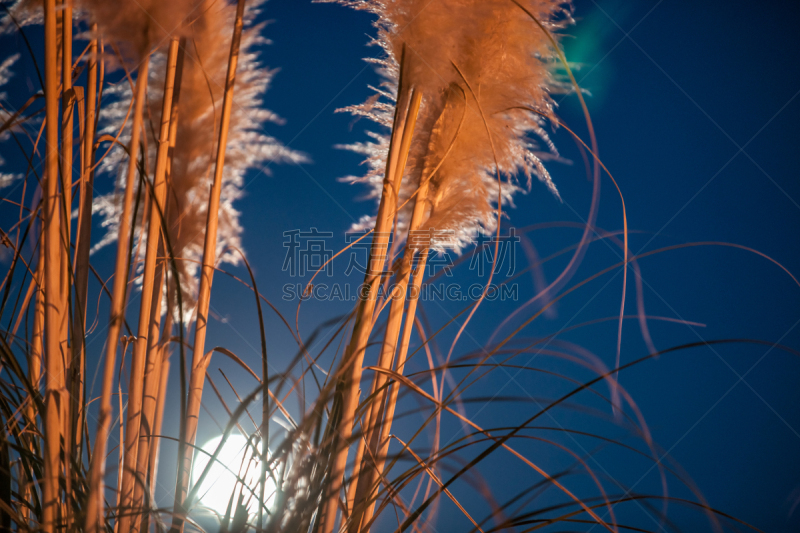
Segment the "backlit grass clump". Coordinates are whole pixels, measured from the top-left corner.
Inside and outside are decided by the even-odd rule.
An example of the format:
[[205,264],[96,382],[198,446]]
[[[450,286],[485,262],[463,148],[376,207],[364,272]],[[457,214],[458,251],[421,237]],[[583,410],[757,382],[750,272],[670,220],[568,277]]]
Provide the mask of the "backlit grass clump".
[[[19,36],[41,82],[21,108],[0,114],[4,161],[19,160],[24,172],[0,174],[5,212],[18,214],[1,236],[12,253],[1,287],[0,415],[6,428],[0,449],[0,526],[5,530],[127,533],[209,527],[196,512],[210,471],[219,463],[234,476],[233,487],[212,496],[226,502],[213,527],[229,532],[350,533],[384,530],[434,531],[432,519],[444,504],[462,513],[475,531],[637,530],[617,519],[620,505],[645,505],[660,517],[668,507],[667,478],[675,477],[695,491],[696,499],[679,501],[706,514],[712,528],[731,518],[711,510],[679,469],[663,462],[634,401],[617,382],[617,373],[659,355],[649,339],[645,309],[624,309],[629,269],[638,275],[637,258],[629,255],[625,212],[618,234],[596,229],[598,183],[606,169],[598,158],[590,116],[558,40],[572,21],[568,0],[339,0],[376,16],[376,42],[384,52],[376,67],[384,81],[370,101],[346,109],[375,122],[370,142],[350,147],[365,155],[369,172],[348,180],[363,183],[379,206],[359,223],[371,247],[363,295],[347,317],[304,336],[280,315],[298,348],[280,373],[269,372],[264,313],[279,311],[262,296],[241,248],[242,229],[234,202],[241,197],[245,172],[268,162],[300,162],[306,158],[262,132],[263,124],[281,120],[263,106],[272,71],[258,62],[264,24],[255,23],[260,1],[194,0],[163,1],[21,0],[4,10],[2,30]],[[570,259],[560,275],[515,312],[525,324],[474,353],[456,349],[486,297],[485,291],[451,320],[452,342],[443,345],[418,309],[428,258],[440,252],[463,253],[479,235],[495,235],[495,261],[503,223],[515,195],[533,186],[534,177],[558,198],[558,190],[544,163],[560,158],[548,132],[561,126],[553,100],[555,93],[574,93],[585,113],[590,138],[575,140],[587,153],[596,194],[580,240],[563,247]],[[525,339],[519,333],[561,298],[603,274],[623,270],[622,306],[613,323],[636,319],[652,352],[620,368],[608,368],[592,353],[548,337]],[[573,366],[580,378],[532,367],[523,369],[564,388],[563,394],[533,402],[520,398],[513,426],[481,427],[465,413],[473,384],[501,368],[520,369],[519,355],[536,352]],[[236,279],[250,290],[260,329],[261,366],[253,369],[229,349],[206,344],[213,284],[225,264],[244,265],[250,276]],[[574,443],[574,434],[654,460],[665,486],[662,494],[638,494],[595,472]],[[581,427],[554,427],[549,417],[554,410],[570,410],[620,425],[643,442],[641,450]],[[620,249],[623,261],[566,288],[591,241],[604,238]],[[200,450],[197,438],[203,401],[218,398],[229,418],[214,450]],[[499,459],[524,480],[525,491],[505,501],[482,473],[483,464]],[[227,405],[220,380],[208,370],[212,360],[250,375],[245,386],[223,377],[238,403]],[[443,444],[440,430],[447,421],[462,425],[465,437]],[[0,59],[0,82],[7,83],[21,54]],[[174,488],[172,505],[159,506],[155,498],[156,483]],[[96,264],[93,253],[105,247],[115,248],[115,264]],[[87,332],[104,332],[105,346],[87,353]],[[225,445],[234,433],[248,452],[228,457]],[[553,466],[537,449],[567,457],[570,467]],[[98,314],[89,286],[97,285],[108,315]],[[163,428],[165,409],[175,409],[180,428]],[[87,362],[100,360],[99,383],[93,389]],[[405,365],[410,358],[427,361],[426,372],[411,372]],[[177,456],[165,457],[161,444],[177,440]],[[167,390],[179,389],[180,405],[167,404]],[[408,407],[423,417],[408,431]],[[166,461],[177,468],[168,480],[158,467]],[[482,504],[461,504],[465,489]],[[178,363],[178,379],[170,379],[169,368]],[[321,361],[332,354],[333,366],[323,369]],[[497,317],[498,329],[513,317]]]

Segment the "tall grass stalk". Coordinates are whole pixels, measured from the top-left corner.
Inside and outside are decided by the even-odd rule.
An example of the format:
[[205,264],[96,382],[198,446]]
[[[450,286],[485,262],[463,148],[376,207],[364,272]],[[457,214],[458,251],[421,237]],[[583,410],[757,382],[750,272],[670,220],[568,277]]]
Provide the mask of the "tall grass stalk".
[[[148,351],[148,362],[152,360],[154,367],[146,374],[145,409],[146,420],[152,420],[151,437],[148,442],[149,454],[147,477],[149,481],[149,496],[151,501],[155,501],[155,489],[158,471],[159,452],[162,439],[160,438],[165,406],[169,374],[169,351],[171,340],[174,310],[171,300],[166,240],[169,232],[163,232],[161,242],[162,258],[157,276],[158,283],[153,290],[153,306]],[[168,189],[174,190],[173,177],[173,158],[177,140],[180,98],[185,58],[186,38],[181,36],[178,45],[178,54],[173,93],[168,142],[169,156],[166,162],[166,177]],[[163,208],[162,218],[169,221],[170,202],[166,201]],[[162,302],[165,298],[167,305],[163,329],[161,329]]]
[[[153,419],[153,435],[158,437],[151,438],[148,472],[150,483],[150,494],[151,500],[155,499],[155,489],[158,472],[159,456],[162,439],[162,428],[168,384],[170,363],[169,359],[170,355],[169,349],[171,341],[173,315],[168,304],[167,311],[159,343],[155,346],[158,383],[157,393]],[[172,114],[173,120],[177,117],[177,101]],[[166,272],[164,272],[164,285],[169,288],[166,277]],[[180,87],[176,75],[176,90]],[[158,315],[154,314],[154,322]],[[180,67],[183,60],[179,60]],[[171,139],[171,147],[174,145]],[[167,301],[170,295],[167,293]]]
[[42,496],[43,500],[42,520],[45,533],[55,533],[60,507],[60,497],[59,480],[61,476],[61,416],[64,388],[63,341],[62,337],[63,327],[64,304],[62,300],[61,281],[62,248],[61,217],[58,192],[59,170],[58,130],[60,126],[58,116],[58,74],[57,25],[55,0],[45,0],[44,7],[45,42],[45,84],[46,128],[44,214],[44,242],[45,332],[45,415],[44,434],[45,454]]
[[238,0],[226,78],[215,164],[214,179],[209,198],[200,283],[197,305],[193,351],[186,415],[183,431],[183,440],[179,448],[178,463],[178,473],[176,485],[172,527],[173,532],[182,531],[187,511],[185,499],[188,487],[198,421],[206,370],[209,361],[204,352],[208,321],[208,313],[216,256],[217,234],[220,200],[233,97],[243,24],[245,0]]
[[[381,198],[375,225],[368,266],[364,285],[368,288],[366,296],[360,303],[354,319],[353,332],[340,366],[340,376],[334,402],[340,402],[339,420],[333,421],[336,425],[333,446],[333,456],[323,517],[319,527],[322,533],[330,533],[334,530],[339,501],[358,401],[364,356],[367,344],[372,328],[372,320],[385,259],[389,245],[389,238],[397,206],[398,195],[422,99],[422,93],[401,82],[396,99],[397,105]],[[352,508],[351,502],[347,502],[347,508]]]
[[[79,202],[74,273],[75,303],[73,310],[72,359],[79,369],[75,373],[74,402],[77,412],[73,424],[77,452],[76,457],[83,461],[83,449],[81,445],[85,418],[86,393],[85,388],[86,360],[86,313],[88,306],[88,292],[90,261],[94,172],[93,168],[98,74],[98,57],[97,42],[96,38],[90,41],[84,109],[81,144],[81,171],[79,191]],[[94,23],[90,30],[95,36],[98,28]]]
[[[73,25],[72,0],[62,0],[60,13],[61,23],[61,48],[62,118],[61,174],[62,204],[59,214],[62,218],[61,297],[63,316],[61,338],[66,341],[69,337],[71,293],[73,280],[70,257],[74,143],[74,113],[77,102],[76,93],[72,83]],[[81,373],[79,360],[73,358],[69,345],[65,342],[63,355],[64,359],[65,383],[62,412],[63,464],[65,483],[65,500],[61,508],[65,515],[61,521],[69,528],[72,523],[73,466],[77,459],[75,437],[75,425],[78,421]]]
[[[151,439],[148,475],[150,480],[151,500],[154,500],[159,461],[159,455],[161,440],[164,411],[168,383],[170,363],[169,360],[169,353],[166,347],[159,345],[157,349],[158,357],[156,363],[158,367],[158,374],[159,380],[153,427],[153,435],[160,436]],[[165,336],[169,335],[169,330],[165,328],[163,331]]]
[[[367,424],[363,429],[364,438],[360,439],[351,488],[356,487],[352,499],[352,510],[348,530],[354,533],[368,530],[374,511],[376,500],[377,479],[384,474],[383,469],[388,448],[388,438],[397,398],[397,386],[390,387],[388,373],[375,372],[371,392],[373,396]],[[402,259],[396,273],[396,283],[377,366],[387,370],[392,370],[404,315],[408,285],[411,276],[414,257],[419,249],[418,261],[414,273],[414,279],[408,309],[405,313],[406,330],[410,332],[409,326],[413,325],[417,300],[424,274],[428,248],[424,240],[420,244],[417,233],[426,218],[429,204],[428,193],[430,181],[430,176],[421,182],[416,195],[414,208],[409,227]],[[399,354],[396,365],[397,373],[402,373],[409,342],[404,333]],[[369,454],[364,453],[365,447],[369,447]]]
[[[165,243],[159,239],[158,250],[159,259],[156,265],[156,273],[150,298],[151,304],[147,342],[141,430],[138,453],[134,502],[137,507],[142,505],[142,498],[145,493],[152,499],[152,488],[154,484],[154,476],[148,477],[150,463],[154,460],[150,449],[155,446],[154,435],[159,435],[160,427],[156,428],[157,408],[162,381],[162,350],[159,350],[163,295],[166,275]],[[163,95],[165,108],[169,102],[170,112],[167,118],[167,139],[159,142],[156,166],[156,177],[155,198],[158,208],[157,221],[152,215],[150,224],[157,222],[159,226],[155,238],[160,234],[164,234],[166,206],[166,194],[168,186],[167,169],[169,165],[168,153],[174,146],[180,88],[184,57],[180,43],[186,44],[183,40],[173,39],[170,43],[168,54],[168,73],[166,79],[174,78],[173,87],[165,87]],[[142,526],[146,526],[149,508],[143,511]],[[170,64],[174,61],[174,74],[169,74]],[[162,116],[162,133],[165,120]],[[173,52],[177,57],[173,59]]]
[[[133,346],[126,424],[125,458],[122,475],[122,493],[121,504],[123,512],[119,532],[126,533],[138,530],[138,510],[146,481],[144,477],[149,451],[146,443],[140,458],[139,451],[143,442],[140,436],[143,431],[145,441],[151,429],[143,418],[143,404],[145,400],[145,374],[149,343],[148,339],[152,328],[152,308],[162,221],[167,190],[166,177],[166,168],[169,144],[170,117],[173,105],[173,94],[178,55],[178,37],[170,39],[167,57],[154,181],[149,197],[149,219],[147,230],[141,301],[139,311],[138,333]],[[160,297],[160,286],[155,293]]]
[[102,526],[104,507],[104,480],[106,453],[111,421],[111,398],[117,359],[116,355],[120,333],[124,318],[129,262],[129,244],[132,232],[132,213],[133,195],[136,182],[140,135],[142,127],[143,109],[146,98],[147,79],[150,59],[149,54],[144,57],[138,70],[134,110],[128,154],[128,170],[122,211],[119,223],[119,231],[107,341],[95,447],[91,462],[89,494],[86,513],[86,533],[97,533]]
[[[377,367],[389,371],[395,366],[397,372],[402,374],[415,317],[416,307],[424,275],[428,251],[433,238],[432,232],[419,232],[426,219],[436,210],[435,199],[429,197],[431,182],[441,167],[457,139],[463,123],[464,111],[464,93],[452,87],[448,90],[447,103],[432,128],[431,145],[450,143],[448,148],[437,162],[434,156],[425,164],[420,182],[415,194],[413,211],[409,223],[402,259],[396,273],[396,292],[393,296]],[[374,512],[375,492],[380,485],[375,481],[384,476],[383,468],[388,450],[388,439],[397,399],[397,384],[393,388],[388,381],[388,372],[376,372],[373,381],[368,423],[363,429],[364,438],[360,440],[354,468],[354,481],[351,485],[349,498],[354,504],[349,526],[350,531],[368,530]],[[407,291],[415,256],[417,260],[408,308],[403,317]],[[406,326],[400,344],[396,364],[395,357],[401,325],[405,319]],[[452,139],[446,139],[453,124],[457,124]],[[365,455],[364,450],[369,446],[369,453]]]
[[[44,257],[45,251],[40,248],[38,262],[34,280],[36,284],[36,295],[34,308],[33,329],[30,349],[27,360],[28,368],[28,377],[32,390],[39,391],[42,373],[42,366],[44,355],[44,336],[46,299],[44,289],[44,268],[45,262]],[[27,423],[34,429],[36,425],[36,410],[35,399],[31,397],[26,404]],[[24,494],[25,501],[32,506],[35,489],[33,485],[34,481],[33,476],[29,473]],[[28,448],[31,453],[35,453],[37,448],[33,439],[29,439]],[[44,228],[40,232],[40,243],[44,244]],[[30,519],[30,514],[26,512],[22,515],[28,523]]]

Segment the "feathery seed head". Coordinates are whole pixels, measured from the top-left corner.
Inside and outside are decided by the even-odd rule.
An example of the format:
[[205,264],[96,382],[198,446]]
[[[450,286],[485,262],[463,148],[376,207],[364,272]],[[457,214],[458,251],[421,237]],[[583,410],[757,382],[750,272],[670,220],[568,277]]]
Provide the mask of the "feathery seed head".
[[[212,181],[231,35],[236,6],[227,2],[204,1],[193,16],[188,27],[179,103],[177,137],[168,178],[169,189],[165,209],[170,242],[181,276],[180,282],[186,309],[192,308],[197,287],[197,275],[202,257],[209,194]],[[255,22],[262,1],[248,2],[244,23],[223,176],[216,257],[220,263],[236,264],[240,258],[231,248],[241,248],[241,237],[244,230],[239,221],[240,213],[234,205],[244,194],[245,174],[252,170],[268,174],[270,164],[307,161],[305,155],[286,147],[264,130],[270,124],[282,124],[282,119],[264,107],[264,96],[276,71],[262,65],[255,46],[265,41],[261,34],[265,24]],[[95,211],[99,210],[108,232],[94,250],[116,240],[117,219],[121,210],[120,195],[111,193],[95,199]],[[119,127],[130,103],[131,89],[128,84],[120,84],[112,89],[118,92],[105,108],[105,133],[110,133]],[[160,53],[153,56],[148,92],[149,117],[155,121],[160,115],[165,57]],[[117,172],[126,153],[118,149],[114,156],[107,159],[103,167],[107,172]],[[148,161],[153,165],[157,145],[151,134],[158,128],[148,127]],[[123,186],[124,174],[118,174],[118,189]],[[128,130],[121,138],[125,143],[131,134]],[[140,219],[135,226],[140,233],[142,225]]]
[[[529,189],[533,174],[557,196],[557,191],[542,161],[558,155],[545,130],[545,116],[553,116],[552,93],[566,88],[555,76],[557,57],[549,36],[513,0],[363,0],[357,1],[341,0],[344,4],[376,14],[377,40],[387,57],[375,61],[386,82],[375,95],[384,98],[397,92],[401,53],[405,46],[403,77],[424,96],[400,195],[401,204],[413,194],[423,179],[431,179],[429,217],[423,228],[455,235],[455,239],[434,243],[434,249],[451,248],[459,252],[481,232],[492,232],[497,225],[498,202],[510,205],[513,195],[521,189],[516,177],[523,173]],[[561,0],[522,0],[524,6],[551,35],[571,22],[569,1]],[[372,133],[373,141],[348,147],[366,155],[370,171],[364,179],[372,188],[372,196],[379,198],[389,138]],[[382,126],[391,125],[392,106],[372,100],[346,110],[369,117]],[[407,226],[413,202],[408,203],[399,218],[401,232]],[[549,151],[542,153],[540,143]]]

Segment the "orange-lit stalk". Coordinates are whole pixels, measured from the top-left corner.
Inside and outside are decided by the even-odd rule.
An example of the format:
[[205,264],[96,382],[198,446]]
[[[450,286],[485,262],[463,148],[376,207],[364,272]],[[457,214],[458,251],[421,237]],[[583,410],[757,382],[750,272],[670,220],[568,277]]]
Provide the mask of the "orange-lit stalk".
[[[160,333],[160,338],[155,348],[158,354],[158,373],[159,384],[155,409],[153,434],[160,435],[163,418],[166,391],[169,374],[169,346],[173,320],[173,310],[170,304],[169,294],[167,291],[167,308],[164,326]],[[171,186],[172,166],[172,159],[177,139],[179,108],[179,100],[184,60],[185,38],[181,38],[179,42],[179,53],[175,84],[173,95],[173,108],[171,114],[171,119],[169,143],[169,156],[167,160],[166,176],[168,192]],[[150,445],[149,472],[149,478],[151,482],[151,500],[154,495],[154,488],[157,477],[159,453],[161,438],[153,439]],[[168,263],[171,259],[166,256],[166,241],[169,237],[165,234],[162,241],[162,249],[165,253],[162,265],[162,283],[169,287],[167,274],[169,273]],[[164,205],[165,215],[168,220],[169,202]],[[151,332],[151,340],[155,340],[156,336]]]
[[[150,432],[143,425],[142,416],[143,412],[144,380],[149,333],[151,329],[153,293],[161,229],[161,217],[166,196],[166,181],[165,174],[169,143],[169,132],[178,49],[178,38],[172,38],[169,45],[164,88],[162,100],[162,109],[153,190],[149,191],[150,205],[143,276],[142,295],[140,306],[137,337],[134,343],[131,364],[126,423],[126,435],[121,504],[123,510],[131,509],[135,514],[138,510],[145,480],[138,475],[145,472],[149,454],[146,447],[141,462],[137,453],[141,445],[140,431]],[[123,513],[119,532],[124,533],[138,529],[138,520],[133,519],[130,513]]]
[[[61,181],[61,206],[58,214],[61,218],[61,276],[60,295],[62,315],[60,337],[64,349],[62,353],[65,378],[64,395],[60,402],[64,460],[65,486],[68,502],[72,492],[72,466],[74,438],[72,432],[72,414],[76,409],[73,384],[75,371],[67,340],[69,336],[69,305],[71,294],[70,286],[72,281],[70,257],[73,161],[73,119],[75,100],[75,93],[72,86],[72,0],[62,0],[61,9],[62,110]],[[69,528],[72,520],[71,505],[66,504],[61,507],[65,515],[61,521]]]
[[[414,325],[416,309],[424,275],[429,250],[427,247],[422,249],[418,255],[417,264],[413,271],[413,280],[409,298],[409,303],[406,313],[405,322],[394,371],[402,375],[408,352],[411,333]],[[384,467],[388,454],[390,440],[389,438],[399,393],[399,386],[395,384],[389,386],[387,403],[383,423],[380,427],[380,436],[375,454],[375,472],[379,474],[377,478],[382,478],[385,473]],[[371,494],[370,500],[362,518],[362,525],[367,526],[372,522],[376,500]],[[377,484],[373,489],[377,489]]]
[[209,199],[204,247],[196,316],[196,321],[192,363],[189,386],[186,418],[184,422],[184,434],[185,442],[181,442],[178,459],[179,463],[175,497],[172,531],[182,531],[186,514],[188,513],[184,500],[187,492],[194,449],[190,446],[195,444],[198,419],[207,363],[204,352],[211,289],[216,259],[218,216],[226,149],[233,98],[236,72],[243,26],[244,0],[238,0],[225,84],[225,89],[220,124],[220,131],[217,148],[214,179]]
[[[43,288],[44,274],[44,251],[40,248],[40,256],[35,274],[36,296],[34,311],[33,334],[28,362],[28,376],[32,389],[38,392],[41,378],[43,351],[43,339],[45,316],[45,297]],[[26,413],[27,423],[36,429],[36,412],[33,402],[33,398],[30,398],[26,406]],[[31,479],[25,491],[25,500],[32,503],[31,494],[33,487],[33,480]],[[34,445],[35,433],[31,433],[31,440],[29,446],[30,451],[34,454],[37,449]],[[30,512],[28,508],[23,506],[24,518],[30,518]],[[43,228],[40,234],[40,242],[43,243],[44,233]]]
[[[388,296],[392,300],[383,343],[377,365],[382,368],[391,368],[401,324],[406,292],[411,266],[411,256],[404,255],[404,259],[401,263],[395,277],[396,282],[393,293]],[[365,465],[365,448],[371,439],[369,435],[374,431],[375,425],[380,419],[384,405],[385,395],[383,391],[373,398],[368,410],[366,422],[363,428],[363,438],[359,439],[352,475],[353,481],[348,490],[348,507],[351,511],[351,517],[350,528],[357,526],[355,503],[361,502],[365,485],[362,476],[362,469]],[[413,129],[404,129],[400,150],[401,156],[396,165],[395,174],[401,181],[404,174],[413,133]],[[376,373],[372,383],[371,396],[378,392],[386,379],[384,374]],[[383,290],[387,290],[390,276],[387,276]],[[391,261],[393,253],[387,259]],[[428,183],[424,183],[425,191]],[[397,243],[393,243],[393,249]]]
[[146,98],[146,89],[150,55],[146,55],[139,69],[136,84],[136,97],[129,150],[129,161],[122,214],[119,223],[118,245],[106,350],[106,356],[96,438],[90,473],[90,489],[86,513],[86,533],[99,533],[101,514],[103,512],[105,459],[111,416],[111,397],[116,365],[116,355],[120,332],[123,321],[127,286],[128,258],[131,228],[131,210],[136,178],[140,136],[142,127],[143,108]]
[[[362,453],[361,472],[354,481],[357,488],[354,492],[351,519],[348,531],[357,532],[370,521],[375,504],[376,474],[382,472],[386,454],[379,455],[383,435],[384,407],[393,411],[398,395],[389,396],[389,402],[386,403],[388,374],[377,372],[373,381],[372,392],[375,396],[372,401],[368,423],[364,430],[364,439],[360,439],[360,447],[369,446],[370,454]],[[403,256],[396,278],[396,291],[393,295],[390,311],[378,364],[380,368],[391,369],[394,358],[402,323],[408,284],[410,278],[414,256],[419,243],[414,234],[424,222],[429,184],[429,180],[425,179],[420,185],[418,189]],[[424,261],[421,271],[419,265],[414,280],[414,288],[417,292],[412,295],[415,305],[424,271]],[[409,314],[407,319],[413,324],[413,315]],[[387,415],[386,422],[387,427],[392,421]]]
[[[69,287],[71,282],[69,255],[70,251],[71,233],[70,221],[71,217],[73,162],[73,117],[75,96],[72,85],[72,7],[71,0],[62,0],[61,8],[61,37],[62,109],[61,170],[61,196],[63,204],[60,210],[62,237],[61,280],[61,297],[63,302],[67,302],[70,295]],[[66,340],[68,324],[66,320],[62,324],[62,339]],[[63,409],[66,414],[68,405],[64,404]],[[67,362],[66,370],[69,370],[69,362]]]
[[[35,282],[37,286],[36,295],[36,300],[34,310],[33,336],[31,344],[30,357],[28,363],[28,373],[30,382],[33,389],[37,390],[40,384],[41,378],[44,342],[45,308],[45,294],[43,286],[44,280],[44,269],[45,263],[43,250],[42,250],[35,275]],[[41,235],[42,240],[45,238],[43,229]],[[33,405],[30,401],[28,404],[33,411]],[[32,411],[30,420],[34,420],[34,415]]]
[[[153,435],[161,435],[161,426],[164,420],[164,402],[167,392],[167,384],[169,380],[169,352],[166,346],[158,345],[158,395],[156,398],[156,404],[155,415],[153,423]],[[157,437],[151,440],[150,447],[150,460],[148,474],[150,478],[150,498],[155,498],[155,484],[158,474],[158,452],[160,448],[161,439]]]
[[[170,367],[168,346],[162,345],[158,345],[159,363],[159,385],[153,430],[153,435],[161,435],[166,394]],[[159,454],[161,439],[156,437],[151,443],[150,452],[149,477],[151,481],[151,500],[154,496],[155,482],[158,472]],[[165,325],[163,332],[165,336],[169,336],[169,331]]]
[[[334,401],[341,402],[341,417],[334,437],[332,462],[323,518],[319,525],[321,533],[333,533],[339,504],[339,493],[342,487],[349,447],[359,395],[359,387],[365,350],[372,328],[372,318],[388,246],[389,236],[397,205],[397,192],[400,188],[402,177],[400,170],[404,168],[421,101],[421,93],[411,90],[410,97],[406,96],[408,90],[401,82],[398,94],[395,120],[381,199],[378,210],[371,249],[368,269],[364,285],[368,288],[367,297],[359,303],[350,344],[340,366],[340,376]],[[397,163],[403,161],[402,167]]]
[[[161,381],[160,376],[160,352],[158,348],[164,279],[165,275],[164,244],[159,237],[162,232],[167,191],[167,171],[170,149],[177,125],[177,110],[184,55],[180,49],[178,38],[173,38],[170,42],[168,54],[166,82],[163,96],[161,129],[157,151],[155,179],[155,195],[158,208],[151,211],[148,241],[148,253],[153,252],[154,257],[146,256],[145,270],[150,266],[150,258],[156,270],[150,298],[150,310],[148,322],[149,331],[145,339],[146,347],[146,361],[144,373],[144,392],[142,400],[142,410],[140,434],[137,454],[136,473],[137,481],[134,492],[134,508],[140,506],[145,492],[157,399]],[[158,245],[156,249],[151,248],[150,238]],[[149,515],[144,514],[141,521],[144,525]],[[148,295],[143,292],[143,303]]]
[[[87,310],[89,264],[89,256],[91,241],[93,183],[94,173],[92,169],[94,158],[94,134],[97,91],[97,41],[93,39],[90,43],[87,77],[87,84],[81,153],[81,173],[78,224],[78,233],[76,238],[75,277],[75,302],[73,318],[72,357],[80,369],[78,377],[77,397],[80,401],[81,409],[73,421],[75,429],[75,443],[77,448],[80,444],[85,414],[82,409],[83,404],[85,371],[85,334]],[[95,34],[98,27],[93,23],[91,30]],[[82,456],[78,448],[78,457]]]
[[44,440],[45,450],[42,496],[42,525],[45,533],[54,533],[57,525],[60,502],[59,479],[61,471],[60,456],[62,395],[63,391],[63,358],[61,338],[63,311],[63,303],[61,299],[61,240],[58,185],[59,173],[58,132],[59,128],[58,111],[57,19],[54,0],[45,0],[44,8],[45,34],[45,88],[46,130],[44,212],[44,243],[45,333],[45,359],[46,371]]
[[[120,416],[118,425],[119,429],[119,444],[117,447],[118,452],[117,469],[117,484],[115,493],[116,509],[117,513],[121,513],[121,490],[122,478],[121,473],[123,468],[124,456],[124,441],[125,425],[122,420],[122,414],[124,409],[121,377],[117,382],[117,395],[118,399]],[[124,336],[121,338],[122,346],[122,357],[120,363],[120,377],[122,374],[123,369],[128,346],[133,341],[132,337]],[[113,533],[118,533],[121,522],[118,518],[114,523]]]
[[[142,501],[145,494],[152,500],[155,478],[148,477],[151,460],[151,448],[153,444],[153,437],[156,433],[154,427],[158,397],[161,381],[161,353],[158,347],[164,279],[164,269],[163,260],[159,260],[156,269],[156,273],[151,298],[150,327],[147,339],[146,363],[144,373],[144,390],[142,402],[142,421],[140,429],[136,477],[137,482],[134,491],[134,507],[144,509],[138,521],[141,525],[140,531],[147,531],[149,527],[150,509],[150,503]],[[163,257],[163,242],[159,247],[159,255]]]

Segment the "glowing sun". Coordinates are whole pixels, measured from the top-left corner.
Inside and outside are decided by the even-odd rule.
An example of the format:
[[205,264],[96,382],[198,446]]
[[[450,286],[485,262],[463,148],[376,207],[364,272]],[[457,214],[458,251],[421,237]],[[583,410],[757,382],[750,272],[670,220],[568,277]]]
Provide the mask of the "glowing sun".
[[[261,461],[248,442],[247,438],[241,435],[231,435],[224,444],[218,456],[200,487],[198,494],[200,504],[224,517],[231,496],[235,490],[234,503],[231,512],[232,516],[240,493],[244,494],[244,501],[250,515],[257,513],[257,504],[260,491],[257,480],[261,470]],[[207,441],[202,448],[206,453],[196,452],[192,468],[192,484],[196,483],[222,439],[221,435]],[[269,475],[265,483],[264,499],[268,509],[273,502],[275,494],[275,483]],[[243,488],[237,477],[245,482],[247,486]],[[258,448],[260,454],[261,448],[259,443]]]

